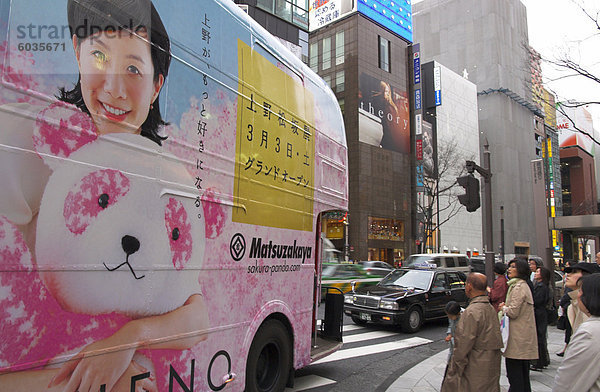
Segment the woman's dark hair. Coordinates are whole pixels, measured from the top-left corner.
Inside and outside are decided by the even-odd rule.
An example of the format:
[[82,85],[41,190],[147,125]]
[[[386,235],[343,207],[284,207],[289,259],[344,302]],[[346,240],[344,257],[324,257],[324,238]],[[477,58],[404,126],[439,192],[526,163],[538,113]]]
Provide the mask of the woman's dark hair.
[[530,277],[531,271],[527,260],[523,258],[516,258],[510,261],[509,266],[513,263],[517,271],[517,276],[522,279],[526,280]]
[[[67,7],[68,20],[71,36],[75,35],[79,41],[99,32],[108,31],[119,33],[125,31],[132,33],[145,29],[151,43],[151,54],[154,71],[154,81],[157,82],[160,74],[167,77],[171,59],[169,37],[158,13],[150,0],[69,0]],[[157,99],[153,104],[145,121],[141,127],[141,135],[161,145],[161,141],[167,138],[159,134],[159,127],[167,124],[162,118],[160,113],[159,100]],[[81,75],[73,89],[69,91],[61,87],[58,99],[75,105],[84,112],[90,114],[84,102],[81,90]]]
[[494,273],[496,273],[500,275],[504,275],[506,272],[506,265],[502,262],[496,262],[494,265],[493,269]]
[[542,264],[541,264],[540,260],[534,259],[528,259],[528,263],[531,263],[533,261],[535,263],[536,267],[541,267]]
[[542,283],[547,285],[550,283],[551,275],[552,277],[552,272],[547,268],[542,266],[538,268],[540,272],[540,275]]
[[446,304],[445,309],[446,314],[451,315],[458,315],[460,314],[460,310],[461,308],[459,303],[455,301],[450,301]]
[[579,281],[582,292],[581,300],[592,316],[600,316],[600,273],[595,273],[589,275],[583,276]]

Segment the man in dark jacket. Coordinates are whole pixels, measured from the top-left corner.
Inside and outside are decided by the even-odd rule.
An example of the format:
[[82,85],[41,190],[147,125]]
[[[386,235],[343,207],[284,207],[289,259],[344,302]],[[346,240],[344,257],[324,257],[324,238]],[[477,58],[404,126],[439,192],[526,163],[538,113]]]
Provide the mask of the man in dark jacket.
[[497,313],[489,302],[486,292],[486,276],[479,273],[470,273],[467,279],[465,287],[466,294],[471,300],[469,305],[462,314],[455,331],[455,347],[447,375],[442,384],[442,392],[458,391],[473,392],[487,391],[492,392],[500,392],[499,382],[501,365],[501,349],[503,345]]

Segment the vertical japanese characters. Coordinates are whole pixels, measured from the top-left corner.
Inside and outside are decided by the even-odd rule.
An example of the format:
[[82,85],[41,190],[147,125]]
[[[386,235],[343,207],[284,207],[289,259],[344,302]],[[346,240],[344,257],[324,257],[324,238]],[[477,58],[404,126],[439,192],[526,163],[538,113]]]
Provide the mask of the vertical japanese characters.
[[[203,89],[201,92],[201,100],[199,103],[200,117],[197,123],[198,149],[198,155],[196,158],[196,168],[197,174],[195,178],[195,185],[200,193],[202,190],[202,186],[204,167],[204,155],[206,146],[205,142],[207,137],[208,129],[208,121],[209,114],[207,110],[209,102],[209,94],[208,77],[203,72],[202,76],[203,84],[202,82]],[[209,62],[210,58],[210,48],[211,32],[210,19],[205,12],[201,28],[201,38],[203,42],[202,56],[207,63],[208,68],[210,68]],[[198,218],[202,218],[200,196],[197,196],[195,205],[198,209]]]
[[[304,85],[300,76],[290,72],[286,65],[276,60],[272,61],[238,40],[238,69],[240,81],[238,85],[238,116],[236,142],[236,172],[234,196],[241,207],[233,211],[232,221],[259,225],[300,230],[311,230],[313,217],[315,141],[314,114],[314,99],[312,94]],[[270,202],[258,202],[262,199]]]

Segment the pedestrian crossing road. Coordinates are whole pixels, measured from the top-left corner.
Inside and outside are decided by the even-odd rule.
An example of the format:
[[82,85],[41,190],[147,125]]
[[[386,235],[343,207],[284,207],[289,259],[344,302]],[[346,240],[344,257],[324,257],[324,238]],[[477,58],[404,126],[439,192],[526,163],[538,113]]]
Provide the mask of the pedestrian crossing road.
[[343,326],[343,337],[344,345],[341,350],[314,363],[302,370],[300,374],[295,377],[294,388],[287,388],[286,392],[310,391],[317,388],[318,391],[332,389],[338,382],[335,377],[336,371],[330,378],[324,376],[321,365],[328,364],[339,367],[344,367],[350,360],[361,358],[367,363],[377,354],[402,350],[409,348],[428,344],[434,341],[420,336],[406,334],[393,330],[367,326],[363,327],[352,324]]

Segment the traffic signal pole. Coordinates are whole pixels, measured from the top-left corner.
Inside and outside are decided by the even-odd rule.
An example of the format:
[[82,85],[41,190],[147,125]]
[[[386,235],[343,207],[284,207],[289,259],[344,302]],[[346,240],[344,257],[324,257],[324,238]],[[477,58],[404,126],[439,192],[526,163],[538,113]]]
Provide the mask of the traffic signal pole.
[[485,236],[486,240],[485,247],[485,270],[488,283],[488,286],[492,287],[494,280],[493,266],[494,262],[493,231],[492,206],[491,173],[491,163],[488,139],[486,137],[484,147],[484,168],[487,174],[484,178],[485,216],[485,229],[486,233]]
[[475,170],[484,178],[484,186],[483,188],[485,204],[484,223],[484,237],[485,259],[485,272],[489,286],[493,286],[494,276],[493,269],[494,259],[493,236],[492,203],[491,176],[492,178],[491,167],[491,161],[490,157],[489,144],[486,137],[484,148],[484,154],[483,161],[484,167],[481,167],[472,161],[466,161],[466,169],[471,175]]

